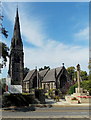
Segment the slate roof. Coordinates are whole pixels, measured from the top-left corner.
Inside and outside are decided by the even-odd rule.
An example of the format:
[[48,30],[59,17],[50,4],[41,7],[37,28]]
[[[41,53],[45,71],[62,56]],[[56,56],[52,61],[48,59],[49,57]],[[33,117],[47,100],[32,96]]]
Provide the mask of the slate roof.
[[42,77],[44,77],[47,73],[49,70],[49,69],[50,68],[39,71],[39,75]]
[[56,69],[56,75],[58,75],[59,74],[63,67],[54,68]]
[[[40,71],[39,72],[40,77],[44,78],[43,79],[42,82],[55,82],[56,78],[55,77],[55,69],[56,71],[56,75],[58,76],[60,72],[63,68],[64,67],[57,67],[59,68],[49,69],[51,70],[47,69]],[[23,81],[25,82],[29,80],[30,80],[36,69],[29,71],[29,73],[28,73]]]
[[29,71],[24,80],[23,79],[24,82],[29,80],[32,76],[36,69]]
[[56,80],[55,75],[55,71],[56,69],[56,74],[57,76],[62,69],[62,67],[57,67],[59,68],[55,68],[48,71],[45,77],[44,77],[42,82],[55,82]]
[[42,82],[48,82],[55,81],[55,69],[51,69],[51,71],[50,69],[44,78]]

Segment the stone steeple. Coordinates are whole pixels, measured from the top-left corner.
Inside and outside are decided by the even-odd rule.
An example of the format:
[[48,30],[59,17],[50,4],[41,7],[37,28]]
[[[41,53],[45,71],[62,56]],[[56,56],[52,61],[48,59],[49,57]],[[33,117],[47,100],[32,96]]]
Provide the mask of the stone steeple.
[[20,28],[19,19],[18,8],[17,8],[15,21],[14,30],[13,36],[11,44],[11,49],[16,47],[19,46],[17,47],[21,46],[22,48],[23,45],[21,37]]
[[11,84],[14,85],[22,85],[23,78],[24,64],[24,56],[23,49],[23,45],[21,37],[20,28],[19,19],[18,8],[17,8],[15,21],[14,30],[14,31],[11,43],[10,53],[9,68],[9,73],[8,71],[10,78],[11,76]]

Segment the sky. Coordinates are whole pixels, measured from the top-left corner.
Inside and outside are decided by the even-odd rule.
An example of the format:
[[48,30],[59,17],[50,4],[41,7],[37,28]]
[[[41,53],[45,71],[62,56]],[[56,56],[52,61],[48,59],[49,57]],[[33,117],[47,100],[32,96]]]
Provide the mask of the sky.
[[[89,49],[89,3],[87,2],[17,2],[19,3],[13,2],[3,2],[2,5],[2,13],[4,16],[3,25],[8,31],[9,35],[7,39],[2,36],[2,41],[4,42],[10,47],[12,36],[13,38],[13,33],[15,17],[16,13],[17,4],[18,4],[19,14],[21,33],[23,43],[24,53],[24,66],[30,68],[30,70],[35,69],[35,67],[40,68],[44,66],[50,66],[50,68],[61,67],[63,62],[66,68],[74,65],[75,66],[75,68],[78,63],[81,65],[81,70],[87,71],[88,72]],[[8,60],[6,68],[3,69],[2,73],[2,77],[6,77],[7,75],[8,65],[9,61]]]

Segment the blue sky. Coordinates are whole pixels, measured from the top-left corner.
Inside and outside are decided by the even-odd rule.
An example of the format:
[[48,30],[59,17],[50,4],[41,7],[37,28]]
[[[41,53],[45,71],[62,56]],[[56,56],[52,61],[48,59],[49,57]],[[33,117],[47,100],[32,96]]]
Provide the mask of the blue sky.
[[[89,3],[87,2],[59,2],[33,2],[35,3],[29,2],[20,2],[18,4],[20,20],[22,38],[24,47],[24,56],[25,66],[31,68],[29,69],[34,69],[36,65],[39,68],[45,66],[43,65],[48,65],[52,68],[61,66],[64,61],[66,67],[75,66],[79,63],[80,65],[81,63],[81,69],[84,70],[88,71],[88,52],[89,46],[88,48],[89,36]],[[2,40],[6,42],[10,48],[10,44],[13,33],[14,22],[15,18],[17,3],[8,2],[2,4],[2,10],[4,17],[3,25],[5,26],[9,33],[9,37],[6,39],[2,36]],[[5,69],[2,76],[6,76],[6,70]],[[8,68],[8,64],[6,68],[7,70]]]

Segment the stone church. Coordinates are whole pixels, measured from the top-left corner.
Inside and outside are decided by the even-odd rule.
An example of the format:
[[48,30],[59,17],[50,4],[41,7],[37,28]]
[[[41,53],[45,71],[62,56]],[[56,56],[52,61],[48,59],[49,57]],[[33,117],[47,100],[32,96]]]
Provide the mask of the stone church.
[[65,67],[63,65],[62,67],[58,67],[53,69],[46,69],[39,71],[36,69],[29,71],[29,73],[28,73],[23,81],[23,90],[26,92],[30,92],[32,88],[33,89],[40,88],[47,90],[54,89],[60,89],[62,91],[64,89],[66,89],[66,84],[69,83],[70,83],[70,81],[69,76]]
[[22,85],[23,89],[23,92],[30,92],[32,88],[33,89],[40,88],[48,90],[53,89],[60,89],[62,92],[62,89],[66,89],[66,84],[69,83],[70,83],[70,81],[66,68],[65,69],[64,64],[62,67],[58,67],[53,69],[46,69],[39,71],[36,69],[29,71],[29,72],[26,76],[24,80],[23,81],[24,65],[24,59],[23,44],[21,36],[20,27],[19,19],[18,8],[17,9],[16,16],[15,20],[14,31],[11,43],[10,54],[9,66],[9,70],[8,72],[11,79],[11,85]]

